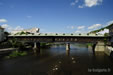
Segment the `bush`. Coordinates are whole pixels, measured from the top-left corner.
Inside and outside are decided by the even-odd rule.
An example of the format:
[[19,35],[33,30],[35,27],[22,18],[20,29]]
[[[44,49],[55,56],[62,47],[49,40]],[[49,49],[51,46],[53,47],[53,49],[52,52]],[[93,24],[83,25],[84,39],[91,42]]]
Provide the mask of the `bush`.
[[43,48],[47,48],[51,46],[51,43],[40,43],[40,47]]
[[11,46],[11,47],[15,48],[24,49],[25,48],[25,44],[21,42],[14,38],[14,39],[8,41],[8,42]]
[[108,39],[104,38],[104,44],[107,44],[107,40]]
[[24,52],[19,53],[20,56],[24,56],[27,55],[27,52],[24,51]]
[[104,36],[109,36],[109,33],[105,33]]
[[25,52],[14,51],[10,54],[9,55],[9,56],[4,57],[7,58],[12,58],[20,56],[24,56],[27,55],[27,52],[23,51]]
[[12,57],[16,57],[19,56],[19,52],[18,51],[14,51],[8,56]]
[[93,46],[93,44],[91,43],[86,44],[89,46]]

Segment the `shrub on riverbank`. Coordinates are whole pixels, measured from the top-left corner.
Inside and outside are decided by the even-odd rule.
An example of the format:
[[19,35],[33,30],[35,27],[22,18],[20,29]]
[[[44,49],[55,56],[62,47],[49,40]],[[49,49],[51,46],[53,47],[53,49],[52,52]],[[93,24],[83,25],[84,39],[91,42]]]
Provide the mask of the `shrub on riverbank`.
[[88,43],[87,46],[93,46],[93,44],[92,43]]
[[20,56],[24,56],[27,55],[27,52],[23,51],[24,52],[17,51],[13,51],[12,53],[5,57],[6,58],[12,58]]
[[40,47],[42,48],[46,48],[51,46],[53,44],[49,43],[40,43]]

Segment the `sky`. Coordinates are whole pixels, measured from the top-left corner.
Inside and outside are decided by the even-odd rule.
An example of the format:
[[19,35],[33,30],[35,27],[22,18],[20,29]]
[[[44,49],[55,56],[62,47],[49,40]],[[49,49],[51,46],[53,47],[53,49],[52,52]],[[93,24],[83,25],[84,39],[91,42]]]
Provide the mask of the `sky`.
[[40,28],[40,32],[47,33],[85,33],[104,27],[112,23],[113,23],[113,0],[0,0],[0,26],[2,26],[6,30],[10,32],[14,30],[21,30],[25,29],[34,28],[35,27]]

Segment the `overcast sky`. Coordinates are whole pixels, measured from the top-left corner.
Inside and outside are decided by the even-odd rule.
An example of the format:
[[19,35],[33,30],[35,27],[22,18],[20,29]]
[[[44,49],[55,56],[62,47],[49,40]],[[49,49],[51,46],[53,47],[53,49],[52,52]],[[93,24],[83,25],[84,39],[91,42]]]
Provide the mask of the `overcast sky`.
[[0,0],[0,25],[5,28],[9,31],[15,30],[19,30],[36,27],[40,28],[41,31],[39,32],[51,32],[68,33],[83,33],[97,29],[98,29],[105,26],[111,24],[109,23],[113,23],[113,0]]

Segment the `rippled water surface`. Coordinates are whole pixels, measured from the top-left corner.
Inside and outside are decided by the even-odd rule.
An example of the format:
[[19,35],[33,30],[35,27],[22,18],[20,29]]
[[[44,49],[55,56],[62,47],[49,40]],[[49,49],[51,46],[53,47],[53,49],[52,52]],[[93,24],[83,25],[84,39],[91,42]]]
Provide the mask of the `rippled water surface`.
[[65,49],[65,45],[55,45],[48,49],[41,49],[40,54],[36,55],[31,55],[20,57],[15,58],[11,59],[4,60],[0,60],[0,75],[113,75],[113,59],[112,59],[102,52],[97,52],[93,53],[91,48],[87,48],[85,45],[81,44],[71,44],[71,49],[70,51],[66,51]]

